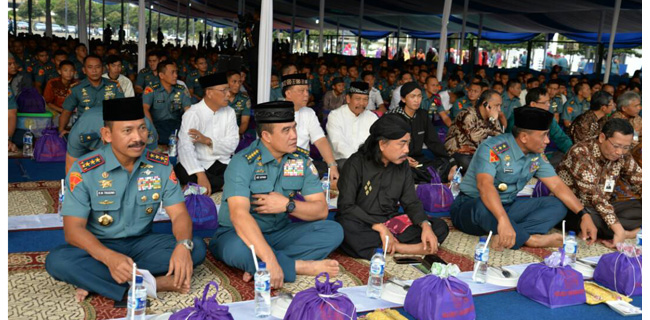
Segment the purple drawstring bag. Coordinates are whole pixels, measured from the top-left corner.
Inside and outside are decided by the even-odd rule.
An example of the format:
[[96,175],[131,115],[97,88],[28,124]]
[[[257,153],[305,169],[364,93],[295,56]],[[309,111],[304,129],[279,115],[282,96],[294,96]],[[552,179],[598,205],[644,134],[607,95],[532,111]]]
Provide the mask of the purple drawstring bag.
[[26,88],[20,93],[16,99],[18,106],[18,113],[46,113],[46,105],[45,100],[36,88]]
[[236,153],[245,148],[249,146],[250,146],[250,144],[256,140],[255,136],[248,133],[245,133],[241,138],[235,152]]
[[42,131],[42,135],[36,142],[34,146],[34,159],[38,162],[64,162],[66,157],[66,150],[67,152],[66,141],[60,137],[56,127],[48,127]]
[[[603,255],[600,259],[594,272],[594,280],[598,283],[610,289],[627,296],[632,296],[641,295],[642,291],[642,256],[637,254],[636,249],[630,245],[619,246],[622,244],[617,244],[619,251]],[[634,248],[634,253],[625,250],[630,247]]]
[[[169,319],[172,320],[234,320],[229,311],[229,307],[221,305],[217,302],[216,298],[218,291],[218,284],[212,280],[205,288],[203,293],[203,297],[200,301],[199,298],[195,298],[194,306],[188,307],[177,312],[171,315]],[[208,298],[207,295],[213,285],[215,288],[215,294]]]
[[449,276],[444,278],[431,274],[414,281],[406,296],[403,309],[416,319],[425,320],[440,320],[445,319],[472,320],[476,319],[475,308],[470,288],[467,284],[453,276]]
[[185,198],[185,204],[192,221],[193,226],[193,230],[217,229],[219,225],[218,220],[218,214],[216,206],[213,200],[208,196],[201,193],[201,186],[195,183],[189,182],[185,188],[184,192]]
[[416,192],[418,197],[421,201],[426,212],[444,212],[449,211],[454,200],[453,195],[448,186],[444,185],[441,181],[441,179],[436,170],[430,167],[426,168],[432,176],[430,184],[419,184]]
[[584,286],[583,275],[569,266],[570,259],[565,256],[564,249],[560,248],[558,252],[553,253],[544,259],[544,262],[532,264],[527,267],[519,278],[517,285],[517,291],[530,299],[550,308],[562,307],[582,304],[586,303],[586,296]]
[[533,190],[531,197],[542,197],[549,196],[551,192],[550,191],[546,185],[540,180],[538,180]]
[[[357,319],[357,315],[355,306],[347,295],[338,292],[338,289],[342,287],[342,282],[338,280],[334,282],[330,282],[329,273],[323,272],[318,275],[315,279],[315,287],[307,289],[296,294],[291,303],[285,315],[284,320],[301,320],[305,319],[316,320],[353,320]],[[320,276],[326,276],[324,283],[319,281]]]

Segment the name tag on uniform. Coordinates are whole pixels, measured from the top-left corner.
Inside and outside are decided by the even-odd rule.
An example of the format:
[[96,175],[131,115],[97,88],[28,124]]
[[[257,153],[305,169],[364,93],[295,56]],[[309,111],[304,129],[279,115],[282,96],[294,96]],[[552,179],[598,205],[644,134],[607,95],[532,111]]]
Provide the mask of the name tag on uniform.
[[112,196],[116,195],[116,191],[114,190],[97,190],[97,196]]
[[504,173],[513,173],[514,171],[513,169],[505,168],[504,171]]
[[267,175],[255,175],[254,178],[255,181],[260,180],[267,180]]
[[612,179],[607,179],[605,183],[604,190],[604,192],[612,192],[614,191],[615,181]]
[[156,100],[156,103],[163,103],[166,101],[162,100]]
[[421,135],[425,133],[425,131],[421,131],[417,133],[419,134],[417,135]]

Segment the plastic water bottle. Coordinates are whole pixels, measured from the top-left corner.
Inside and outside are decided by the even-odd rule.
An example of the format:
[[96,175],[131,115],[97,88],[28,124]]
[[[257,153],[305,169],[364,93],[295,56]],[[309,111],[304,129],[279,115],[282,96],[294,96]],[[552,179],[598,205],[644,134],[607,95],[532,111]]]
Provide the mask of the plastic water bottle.
[[640,229],[636,236],[636,243],[637,255],[641,255],[642,253],[642,230]]
[[63,204],[65,195],[65,179],[61,179],[61,187],[59,191],[58,198],[58,208],[57,213],[59,214],[59,218],[62,219],[61,214]]
[[366,294],[367,297],[375,299],[379,299],[381,295],[382,291],[385,262],[383,254],[383,250],[379,247],[371,259],[369,276]]
[[23,136],[23,156],[26,157],[33,158],[34,154],[33,143],[34,136],[31,130],[31,126],[29,126],[29,128],[25,133]]
[[574,231],[569,231],[568,235],[565,240],[564,248],[566,256],[570,258],[570,264],[573,268],[575,265],[578,246],[576,238],[576,235]]
[[488,267],[489,253],[490,249],[486,245],[486,237],[481,237],[478,243],[475,248],[475,254],[474,258],[475,260],[473,276],[473,281],[477,283],[485,283],[487,279],[487,271]]
[[460,192],[460,184],[462,181],[462,175],[461,173],[462,167],[458,167],[452,179],[450,186],[450,188],[454,198],[456,198]]
[[143,277],[140,275],[136,275],[136,279],[135,294],[131,286],[128,292],[127,313],[127,320],[146,320],[146,311],[147,293],[143,283]]
[[176,136],[177,132],[176,130],[170,135],[168,144],[169,148],[169,152],[168,155],[170,157],[176,157],[177,155],[177,138]]
[[329,206],[330,196],[329,198],[330,192],[330,183],[329,176],[326,172],[321,180],[322,188],[324,192],[326,197],[326,201]]
[[261,318],[270,316],[271,312],[271,299],[270,292],[271,294],[270,281],[270,274],[266,267],[265,262],[259,262],[258,266],[259,266],[258,270],[255,274],[254,278],[255,284],[255,313],[256,317]]

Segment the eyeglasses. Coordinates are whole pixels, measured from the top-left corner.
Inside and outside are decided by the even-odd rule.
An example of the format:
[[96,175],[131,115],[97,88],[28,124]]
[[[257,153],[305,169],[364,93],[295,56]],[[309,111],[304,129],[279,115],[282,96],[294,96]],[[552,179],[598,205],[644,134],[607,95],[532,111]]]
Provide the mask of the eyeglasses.
[[629,152],[633,147],[631,145],[625,146],[617,145],[613,143],[608,139],[606,139],[612,146],[615,149],[621,150],[625,153]]

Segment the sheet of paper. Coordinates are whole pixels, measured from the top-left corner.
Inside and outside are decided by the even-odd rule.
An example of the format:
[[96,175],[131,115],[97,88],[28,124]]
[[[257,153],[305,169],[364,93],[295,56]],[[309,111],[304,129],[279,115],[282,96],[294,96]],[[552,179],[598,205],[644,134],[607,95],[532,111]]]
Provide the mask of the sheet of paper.
[[[143,276],[143,283],[145,287],[147,292],[147,296],[157,299],[157,290],[155,277],[147,270],[145,269],[138,269],[140,268],[136,269],[137,273]],[[130,286],[132,285],[132,281],[128,282]]]

